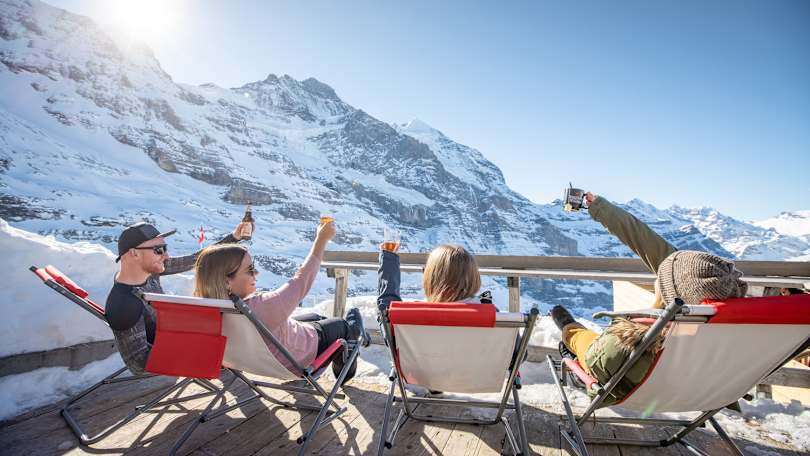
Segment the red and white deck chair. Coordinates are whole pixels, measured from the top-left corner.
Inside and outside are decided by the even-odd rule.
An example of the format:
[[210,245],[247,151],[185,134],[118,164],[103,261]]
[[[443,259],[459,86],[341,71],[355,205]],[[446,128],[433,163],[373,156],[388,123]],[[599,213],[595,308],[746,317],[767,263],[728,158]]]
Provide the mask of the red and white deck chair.
[[[348,409],[335,403],[335,398],[343,398],[337,392],[351,364],[358,355],[362,339],[357,341],[338,340],[306,367],[300,365],[241,299],[234,297],[232,301],[147,293],[139,293],[139,297],[147,302],[155,309],[157,316],[154,342],[144,371],[153,374],[182,377],[181,381],[144,406],[139,407],[123,420],[88,440],[65,407],[63,416],[84,445],[100,440],[148,409],[188,400],[193,397],[182,397],[165,401],[161,400],[191,382],[199,382],[215,396],[175,443],[169,454],[175,454],[200,424],[222,415],[260,397],[279,406],[320,412],[307,434],[297,440],[301,445],[298,454],[303,454],[312,435]],[[262,387],[323,397],[322,403],[305,404],[284,402],[266,395]],[[333,388],[328,394],[316,381],[335,356],[344,356],[346,360]],[[254,394],[230,405],[213,410],[214,406],[232,386],[236,379],[240,379],[252,389]],[[245,376],[241,370],[281,380],[306,380],[310,387],[254,381]],[[220,378],[221,368],[233,374],[219,389],[208,380]],[[285,368],[277,357],[285,357],[292,369]],[[110,377],[108,383],[116,381],[115,377],[127,368],[123,368]],[[103,382],[80,394],[74,401],[104,383]],[[46,280],[47,284],[61,293],[64,286],[55,287]],[[93,310],[99,310],[100,306],[87,303]],[[74,295],[69,290],[67,296]]]
[[[680,443],[696,454],[708,454],[685,440],[685,436],[708,421],[735,454],[743,454],[713,417],[717,412],[745,395],[763,379],[790,359],[810,336],[810,295],[801,295],[734,299],[708,302],[698,305],[686,305],[678,298],[665,309],[636,312],[600,312],[593,316],[624,317],[651,324],[650,329],[617,373],[604,386],[588,375],[577,361],[566,358],[560,363],[547,357],[567,415],[570,429],[561,428],[561,434],[579,456],[588,455],[586,443],[659,447]],[[619,403],[613,404],[622,408],[640,412],[642,417],[657,412],[702,412],[692,420],[679,420],[621,417],[596,417],[594,413],[621,379],[659,334],[665,335],[665,341],[645,379]],[[666,439],[650,441],[629,439],[594,438],[583,439],[579,427],[589,419],[597,422],[684,426]],[[580,387],[590,388],[596,395],[582,416],[574,416],[562,385],[569,375],[581,381]]]
[[[529,314],[515,313],[499,313],[493,304],[401,302],[395,301],[387,308],[380,306],[380,320],[384,337],[392,355],[393,367],[389,378],[391,383],[385,409],[378,454],[393,446],[397,433],[409,418],[423,421],[491,425],[502,423],[514,454],[528,454],[528,443],[518,391],[520,384],[518,370],[528,346],[528,341],[539,312],[534,308]],[[419,406],[431,404],[435,405],[498,409],[496,415],[492,420],[471,418],[449,417],[414,413]],[[417,396],[408,392],[407,385],[455,393],[500,393],[501,401],[450,399]],[[391,411],[394,402],[402,402],[402,407],[386,439]],[[514,410],[517,423],[517,440],[504,414],[505,409]],[[396,397],[395,392],[397,385],[400,394]]]
[[[134,408],[128,415],[94,435],[89,435],[83,430],[78,421],[71,411],[71,407],[77,402],[86,396],[104,385],[139,380],[156,376],[155,372],[138,375],[122,375],[129,371],[126,366],[117,370],[97,383],[68,399],[62,409],[61,414],[82,445],[91,445],[103,439],[131,421],[139,415],[157,406],[164,406],[201,398],[216,393],[219,389],[211,382],[203,378],[186,378],[163,390],[149,402]],[[107,324],[104,307],[96,303],[89,298],[89,293],[52,265],[48,265],[41,268],[34,266],[28,268],[42,280],[44,284],[87,311]],[[203,393],[165,400],[166,397],[177,391],[185,388],[191,382],[196,383],[208,391]],[[218,377],[218,368],[217,373],[213,378]]]
[[[305,435],[296,439],[300,446],[299,455],[305,454],[306,448],[314,434],[346,411],[348,407],[338,405],[335,399],[344,397],[338,391],[352,364],[358,356],[365,332],[361,326],[359,340],[337,340],[308,366],[301,366],[263,322],[256,317],[244,301],[233,295],[231,300],[210,299],[149,293],[142,293],[142,298],[156,310],[157,320],[155,339],[147,367],[150,372],[168,375],[184,375],[185,370],[206,363],[213,369],[212,344],[205,347],[205,338],[210,334],[222,339],[222,348],[218,353],[217,366],[221,366],[233,373],[233,377],[226,381],[215,397],[175,444],[172,455],[178,450],[199,424],[211,420],[260,397],[277,405],[297,409],[319,411],[316,419]],[[253,390],[255,394],[228,406],[213,411],[213,406],[232,385],[238,378]],[[261,388],[269,388],[321,397],[322,402],[310,404],[284,402],[267,395]],[[326,390],[316,381],[336,356],[344,356],[344,366],[330,391]],[[189,321],[205,313],[207,328],[203,339],[199,341],[196,334],[190,335]],[[257,381],[245,377],[242,371],[283,381],[305,380],[308,386]],[[291,368],[281,363],[282,357]]]

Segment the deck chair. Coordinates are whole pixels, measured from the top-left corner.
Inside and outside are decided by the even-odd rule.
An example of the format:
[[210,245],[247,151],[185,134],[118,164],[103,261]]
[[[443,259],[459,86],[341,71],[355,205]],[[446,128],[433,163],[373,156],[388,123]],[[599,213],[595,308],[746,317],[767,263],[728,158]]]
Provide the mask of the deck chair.
[[[182,377],[181,381],[147,404],[139,407],[123,420],[92,439],[95,443],[148,409],[202,397],[198,395],[161,401],[167,396],[193,382],[199,382],[215,396],[175,443],[169,454],[175,454],[201,423],[209,421],[260,397],[278,406],[319,412],[317,418],[307,433],[298,439],[300,455],[304,453],[308,442],[315,433],[346,411],[347,407],[338,405],[335,400],[345,397],[336,392],[358,354],[362,339],[355,341],[338,340],[306,367],[300,365],[241,299],[220,300],[147,293],[139,293],[138,296],[154,308],[157,313],[155,339],[145,370],[149,374]],[[261,388],[271,388],[297,393],[304,393],[323,398],[323,403],[306,404],[285,402],[271,397]],[[345,360],[343,369],[336,380],[335,385],[328,394],[316,381],[336,356],[343,356]],[[233,385],[237,378],[249,386],[253,394],[235,403],[215,410],[214,406]],[[277,384],[251,380],[242,371],[275,378],[284,381],[304,379],[310,387],[281,383]],[[220,377],[222,369],[232,374],[220,389],[208,380]],[[62,412],[65,419],[82,442],[82,432],[70,414]],[[82,301],[86,300],[60,285],[65,290]],[[280,357],[286,360],[289,368],[281,364]],[[86,303],[96,312],[99,306]]]
[[[142,413],[154,408],[201,398],[209,395],[216,394],[219,388],[209,381],[201,378],[186,378],[161,391],[151,400],[147,403],[136,407],[127,415],[94,435],[88,435],[70,409],[79,401],[104,385],[141,380],[147,378],[157,376],[153,373],[148,373],[137,375],[126,375],[128,369],[125,365],[100,381],[68,399],[61,410],[61,415],[72,431],[83,445],[91,445],[102,440],[134,419]],[[42,280],[44,284],[102,321],[107,324],[104,307],[96,303],[89,298],[89,293],[52,265],[41,267],[32,266],[28,268]],[[164,399],[173,393],[181,390],[193,382],[204,388],[207,392],[165,400]]]
[[[678,298],[662,310],[626,312],[598,312],[594,317],[623,317],[650,324],[649,330],[614,376],[604,385],[589,375],[576,360],[565,358],[559,363],[547,356],[566,414],[569,426],[560,430],[563,437],[579,456],[589,455],[586,444],[603,444],[663,447],[678,443],[696,454],[708,454],[685,439],[689,433],[709,422],[721,438],[735,454],[744,455],[713,416],[727,405],[735,402],[793,356],[810,336],[810,294],[708,301],[698,305],[686,305]],[[595,413],[618,383],[660,333],[665,336],[664,342],[644,380],[620,402],[612,405],[640,413],[641,417],[596,417]],[[579,427],[590,418],[595,422],[643,424],[682,427],[677,432],[662,440],[646,440],[603,438],[583,438]],[[594,398],[581,416],[574,416],[563,385],[567,379],[581,389],[590,389]],[[676,420],[644,418],[654,412],[701,412],[693,420]]]
[[[298,438],[300,456],[304,454],[313,435],[348,410],[345,405],[339,405],[336,400],[345,396],[337,394],[352,363],[357,359],[365,332],[361,327],[359,340],[337,340],[307,366],[301,366],[260,319],[256,317],[244,301],[233,295],[231,300],[223,300],[149,293],[142,293],[141,297],[157,311],[157,324],[154,344],[147,365],[147,371],[167,375],[182,375],[190,369],[202,375],[212,375],[215,367],[222,366],[233,374],[199,416],[178,440],[172,451],[173,455],[201,423],[211,420],[260,397],[276,405],[302,410],[317,411],[318,415],[306,434]],[[214,405],[231,387],[238,378],[253,390],[253,395],[228,406],[214,409]],[[262,388],[275,389],[295,393],[308,394],[323,401],[310,404],[284,402],[269,396]],[[326,368],[337,356],[343,356],[344,366],[337,376],[334,385],[328,393],[317,381]],[[284,383],[273,383],[253,380],[244,375],[243,371],[284,381],[305,381],[307,386]],[[205,314],[204,331],[194,334],[189,322]]]
[[[380,305],[381,328],[393,361],[393,367],[389,377],[391,383],[385,408],[378,455],[393,447],[398,432],[408,419],[427,421],[488,425],[501,423],[505,426],[507,438],[514,454],[528,455],[527,436],[518,391],[520,387],[519,367],[527,350],[529,338],[539,312],[534,308],[529,314],[513,313],[499,313],[493,304],[401,302],[392,302],[389,307]],[[492,420],[482,419],[440,416],[415,413],[419,406],[432,405],[498,409],[496,415]],[[501,401],[494,401],[417,397],[405,388],[410,385],[452,393],[499,393]],[[514,410],[517,424],[517,439],[504,413],[505,409]],[[388,429],[392,408],[397,401],[403,404],[388,436]],[[400,395],[394,395],[397,388]]]

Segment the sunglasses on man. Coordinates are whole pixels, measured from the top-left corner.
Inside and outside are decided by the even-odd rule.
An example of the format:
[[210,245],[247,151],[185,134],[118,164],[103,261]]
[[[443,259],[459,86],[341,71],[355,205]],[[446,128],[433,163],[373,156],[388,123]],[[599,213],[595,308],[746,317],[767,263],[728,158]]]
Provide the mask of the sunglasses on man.
[[154,246],[148,247],[133,247],[133,249],[140,250],[151,250],[157,255],[162,255],[168,252],[168,247],[165,243],[161,245]]

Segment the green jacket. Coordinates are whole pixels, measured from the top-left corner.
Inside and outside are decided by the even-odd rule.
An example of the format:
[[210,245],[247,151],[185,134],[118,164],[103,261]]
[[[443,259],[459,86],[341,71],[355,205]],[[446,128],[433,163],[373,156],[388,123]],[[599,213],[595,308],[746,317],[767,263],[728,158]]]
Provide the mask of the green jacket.
[[[597,197],[588,209],[592,218],[601,224],[640,257],[649,270],[655,273],[663,260],[677,249],[646,225],[628,212],[614,205],[604,198]],[[589,348],[584,361],[586,369],[603,385],[607,384],[613,374],[617,372],[630,354],[633,347],[626,344],[609,330],[598,337]],[[628,372],[613,391],[613,395],[604,402],[605,406],[618,402],[631,392],[634,387],[641,382],[652,364],[654,357],[653,352],[646,352]]]

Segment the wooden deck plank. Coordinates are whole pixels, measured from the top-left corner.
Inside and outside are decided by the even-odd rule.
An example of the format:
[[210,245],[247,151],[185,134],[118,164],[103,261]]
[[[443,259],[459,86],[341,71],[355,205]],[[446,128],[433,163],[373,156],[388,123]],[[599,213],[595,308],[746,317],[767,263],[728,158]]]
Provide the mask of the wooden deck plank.
[[[581,432],[584,439],[591,437],[598,438],[612,438],[616,437],[616,431],[615,426],[600,423],[595,425],[590,421],[580,427]],[[625,456],[624,450],[620,451],[619,447],[615,445],[599,445],[589,444],[587,449],[592,456]],[[567,442],[563,442],[563,445],[568,446]],[[632,456],[638,456],[635,452]]]
[[[686,440],[712,455],[725,456],[732,456],[735,454],[721,438],[716,434],[708,423],[706,428],[699,428],[687,435]],[[778,454],[788,456],[796,456],[803,453],[791,449],[785,446],[783,442],[773,441],[768,445],[749,441],[732,435],[731,438],[740,449],[747,454],[751,453],[751,447],[757,448],[761,454]],[[682,449],[683,454],[693,455],[686,448],[680,445],[672,445]],[[670,434],[678,429],[670,428],[665,431],[661,430],[660,432],[668,432]]]
[[[346,406],[347,410],[338,418],[333,421],[325,428],[315,434],[308,444],[307,449],[307,454],[317,454],[322,452],[326,446],[331,451],[342,449],[347,439],[346,436],[355,434],[357,430],[355,426],[362,426],[363,422],[357,420],[361,415],[360,410],[367,406],[375,393],[374,391],[358,389],[348,385],[343,391],[352,401],[338,401],[339,406]],[[296,445],[272,452],[276,455],[298,454],[300,448]],[[312,414],[312,419],[303,430],[307,432],[316,415]],[[330,446],[334,441],[334,447]]]
[[[170,447],[173,442],[172,436],[177,432],[184,430],[189,423],[198,416],[199,412],[213,399],[212,395],[203,397],[179,404],[168,405],[140,415],[118,432],[114,433],[90,447],[78,447],[73,449],[73,454],[124,454],[136,450],[140,447],[146,447],[146,452],[154,452],[153,448],[162,444]],[[169,397],[179,397],[197,394],[206,390],[195,384],[191,384]],[[234,398],[231,393],[225,393],[228,399]]]
[[[667,437],[666,433],[659,427],[655,427],[635,425],[612,425],[615,437],[619,438],[653,440],[659,440]],[[667,456],[682,456],[681,449],[676,446],[662,447],[644,447],[623,445],[619,447],[622,456],[641,456],[648,455],[652,453]]]
[[[181,448],[180,454],[188,454],[220,436],[228,433],[248,419],[274,406],[271,402],[261,399],[254,399],[231,411],[210,421],[200,424]],[[127,455],[167,454],[176,441],[209,402],[205,401],[199,404],[184,422],[162,432],[159,438],[153,440],[147,445],[135,448],[127,452]],[[253,392],[247,385],[238,380],[231,386],[232,392],[228,394],[225,401],[221,400],[214,406],[214,410],[223,408],[251,396]],[[290,394],[281,390],[263,389],[269,396],[275,399],[284,401],[290,399]]]
[[225,434],[213,439],[193,452],[194,455],[207,455],[253,454],[269,444],[279,436],[285,436],[289,428],[295,425],[301,418],[309,413],[281,407],[271,407],[244,421]]
[[[285,433],[277,435],[265,445],[253,453],[249,453],[254,456],[273,455],[287,451],[295,453],[299,450],[299,444],[295,441],[307,432],[314,422],[318,412],[310,412],[305,414],[301,414],[300,419],[296,420],[292,425],[288,427]],[[334,429],[324,428],[321,432],[325,434],[330,433],[334,434]]]
[[[538,408],[528,407],[524,405],[523,409],[525,417],[529,447],[531,452],[538,455],[549,456],[560,456],[565,454],[561,448],[568,445],[563,442],[559,431],[561,423],[559,416],[547,412]],[[509,444],[505,441],[503,449],[509,449]]]
[[[157,392],[170,385],[175,380],[167,377],[156,377],[121,384],[109,385],[101,388],[95,393],[82,400],[75,409],[75,415],[79,422],[88,433],[96,433],[126,415],[134,406],[144,403]],[[8,454],[36,454],[61,453],[78,445],[78,441],[66,424],[60,413],[60,407],[50,412],[0,429],[0,447]]]
[[[103,386],[81,400],[72,408],[74,415],[81,419],[87,419],[98,413],[117,408],[129,402],[169,386],[175,382],[174,378],[164,377],[154,377],[146,379],[129,382],[128,388],[120,388],[119,384]],[[24,420],[17,422],[13,420],[0,427],[0,441],[3,445],[13,442],[18,438],[29,438],[39,435],[43,435],[62,427],[64,423],[60,415],[60,410],[66,401],[61,401],[45,408],[50,411],[32,416],[27,416]],[[40,425],[35,428],[27,425],[32,419],[36,419]]]
[[479,437],[485,426],[479,425],[457,424],[450,435],[448,441],[443,450],[443,454],[449,456],[472,456],[477,454],[480,441]]
[[[269,444],[280,436],[286,436],[288,429],[296,424],[304,416],[308,415],[310,411],[303,411],[277,406],[268,407],[249,418],[239,423],[225,434],[221,435],[195,450],[192,454],[208,455],[253,454]],[[302,399],[295,396],[290,402],[294,402]]]
[[449,423],[431,423],[423,429],[423,444],[422,451],[414,454],[425,455],[441,455],[450,438],[455,426]]
[[[408,419],[397,435],[396,439],[392,448],[385,453],[392,456],[399,455],[415,455],[422,454],[428,448],[434,449],[439,443],[442,448],[447,441],[441,442],[441,438],[445,435],[449,437],[449,433],[452,432],[453,425],[445,425],[446,435],[442,432],[441,425],[413,419]],[[416,413],[423,414],[450,414],[449,407],[443,407],[421,405],[415,408]],[[392,425],[401,408],[402,403],[397,403],[392,414]]]
[[[308,454],[341,455],[359,455],[376,453],[382,425],[387,388],[381,385],[358,384],[357,387],[351,386],[344,390],[348,400],[349,409],[339,421],[347,421],[339,426],[335,434],[319,432],[308,448]],[[349,423],[348,417],[353,417]]]
[[492,425],[490,426],[482,426],[482,430],[479,436],[479,444],[477,447],[475,455],[478,456],[494,456],[502,454],[505,443],[505,431],[502,425]]

